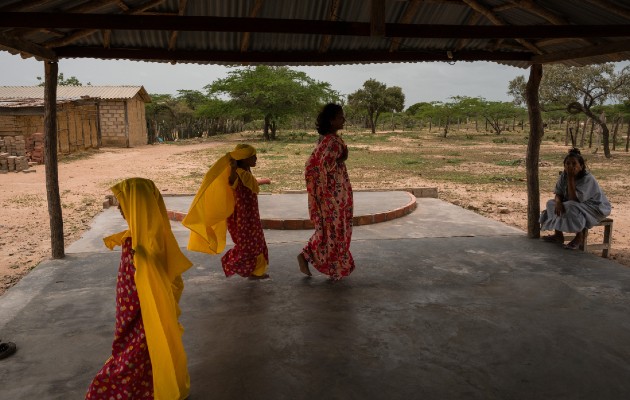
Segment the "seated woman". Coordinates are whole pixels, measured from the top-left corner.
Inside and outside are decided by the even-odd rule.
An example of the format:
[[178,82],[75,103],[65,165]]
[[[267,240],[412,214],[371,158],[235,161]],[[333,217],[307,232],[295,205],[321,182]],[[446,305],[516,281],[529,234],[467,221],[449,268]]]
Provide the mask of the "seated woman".
[[574,250],[582,247],[584,238],[582,230],[591,228],[609,215],[611,211],[611,205],[594,177],[586,168],[585,162],[578,149],[573,147],[564,160],[564,172],[561,173],[554,190],[555,198],[547,202],[546,209],[542,213],[539,220],[542,230],[555,230],[554,234],[543,237],[546,242],[564,243],[563,232],[576,233],[576,237],[563,247]]

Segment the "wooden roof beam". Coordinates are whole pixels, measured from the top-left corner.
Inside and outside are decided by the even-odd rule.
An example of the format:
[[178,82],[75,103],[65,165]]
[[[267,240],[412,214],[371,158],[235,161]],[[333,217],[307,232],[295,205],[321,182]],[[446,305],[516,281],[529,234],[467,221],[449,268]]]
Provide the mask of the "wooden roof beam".
[[[176,31],[171,31],[169,41],[168,49],[171,50],[175,49],[177,40],[178,34],[179,31],[175,30]],[[187,4],[187,0],[179,0],[178,11],[178,16],[182,16],[184,15]]]
[[[99,31],[98,27],[97,29],[89,29],[76,32],[66,37],[45,43],[46,48],[51,48],[68,45],[79,39],[93,34]],[[103,15],[99,14],[79,14],[76,18],[82,19],[86,15],[93,15],[98,17],[103,20],[109,19],[115,16],[129,16],[135,14],[139,14],[147,10],[163,3],[166,0],[152,0],[134,9],[130,9],[122,14],[111,15],[107,15],[107,18],[103,18]],[[103,27],[102,29],[113,29],[111,28]],[[60,14],[63,15],[72,15],[70,14]],[[55,14],[47,14],[50,16]]]
[[410,51],[389,53],[389,51],[333,52],[321,53],[317,51],[301,52],[251,52],[243,53],[239,51],[228,52],[224,51],[198,51],[155,49],[150,48],[138,49],[125,49],[121,48],[105,49],[101,47],[67,46],[56,50],[57,55],[62,58],[91,58],[141,60],[166,62],[171,60],[192,62],[239,63],[245,64],[260,63],[270,64],[293,63],[302,63],[311,65],[315,63],[328,64],[339,62],[403,62],[436,61],[529,61],[534,54],[527,52],[504,52],[470,51],[458,52],[451,60],[444,51]]
[[557,63],[570,60],[596,56],[613,54],[625,52],[630,52],[630,40],[626,40],[600,44],[584,48],[569,50],[555,53],[532,56],[532,63],[539,63],[543,64],[550,63]]
[[586,0],[591,3],[596,5],[608,11],[616,14],[622,17],[630,20],[630,9],[619,6],[607,0]]
[[[495,25],[507,25],[502,19],[497,16],[490,10],[476,0],[463,0],[463,2],[470,6],[474,10],[478,12],[484,16]],[[514,37],[515,40],[522,45],[527,49],[537,54],[541,54],[543,52],[528,41],[522,38],[518,37]]]
[[11,37],[0,32],[0,46],[11,49],[21,53],[25,53],[28,55],[33,56],[37,58],[49,61],[57,61],[57,56],[55,52],[44,47],[33,44],[32,43]]
[[375,37],[385,37],[385,0],[371,0],[371,9],[370,36]]
[[[414,18],[416,16],[422,2],[422,0],[412,0],[407,2],[407,5],[405,9],[403,14],[398,22],[404,24],[409,24]],[[392,40],[389,51],[393,52],[397,51],[403,39],[398,37],[392,38]]]
[[[247,52],[249,47],[251,32],[243,32],[240,49],[241,52]],[[250,11],[249,16],[251,18],[256,18],[262,8],[263,0],[256,0]]]
[[[250,32],[272,33],[333,35],[350,36],[371,36],[371,23],[334,21],[252,18],[216,17],[195,17],[164,15],[145,15],[139,8],[127,14],[108,15],[105,19],[102,14],[0,13],[0,27],[11,28],[27,27],[46,28],[73,28],[93,30],[103,29],[122,30],[167,30],[213,32],[241,32],[245,25]],[[433,25],[425,24],[385,24],[386,37],[432,38],[469,38],[473,39],[524,38],[540,39],[553,38],[630,37],[630,24],[618,25],[507,25],[495,18],[499,24],[490,26]],[[153,5],[165,0],[152,0]],[[466,2],[476,3],[476,0],[462,0]]]
[[[468,17],[465,23],[465,25],[473,26],[474,25],[481,19],[481,14],[480,14],[474,10],[473,9],[471,13]],[[470,40],[469,38],[460,38],[456,44],[454,50],[457,51],[461,50]]]
[[[338,21],[338,13],[340,4],[340,0],[332,0],[329,11],[327,21]],[[319,50],[320,53],[324,53],[328,51],[329,48],[332,41],[332,35],[328,34],[324,34],[322,38],[320,43]]]

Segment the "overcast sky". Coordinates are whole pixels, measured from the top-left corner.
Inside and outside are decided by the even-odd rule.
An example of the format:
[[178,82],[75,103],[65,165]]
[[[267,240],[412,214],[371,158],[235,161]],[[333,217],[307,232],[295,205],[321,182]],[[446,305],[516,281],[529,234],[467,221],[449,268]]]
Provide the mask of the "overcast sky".
[[[479,96],[491,101],[508,101],[513,100],[506,94],[509,81],[520,75],[528,76],[530,70],[512,67],[486,62],[458,62],[453,65],[445,63],[409,63],[311,67],[295,67],[294,69],[306,72],[313,79],[330,83],[332,88],[344,95],[354,92],[362,86],[365,81],[372,78],[389,86],[400,86],[406,97],[405,108],[415,103],[423,101],[445,101],[456,95],[475,97]],[[82,84],[103,85],[142,85],[151,94],[177,94],[178,89],[203,91],[203,87],[217,79],[224,78],[231,69],[223,66],[187,64],[173,64],[126,61],[83,59],[64,59],[59,62],[59,71],[66,79],[74,75]],[[37,76],[44,76],[43,63],[32,59],[25,59],[0,50],[0,86],[29,86],[38,84]]]

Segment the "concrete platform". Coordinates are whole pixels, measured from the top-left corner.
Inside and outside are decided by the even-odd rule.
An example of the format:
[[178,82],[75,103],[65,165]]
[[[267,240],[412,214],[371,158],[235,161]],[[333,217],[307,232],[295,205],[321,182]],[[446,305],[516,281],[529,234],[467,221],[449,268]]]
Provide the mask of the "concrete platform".
[[[191,399],[630,399],[630,269],[603,258],[526,238],[525,233],[437,199],[419,198],[415,212],[391,222],[355,227],[351,249],[358,267],[349,278],[332,285],[320,274],[310,279],[299,273],[295,257],[312,231],[265,230],[270,256],[270,281],[254,281],[223,277],[219,257],[187,252],[195,264],[184,276],[186,286],[181,304],[192,389]],[[0,399],[79,399],[110,353],[114,323],[114,288],[120,253],[107,251],[97,240],[124,227],[124,222],[114,208],[99,214],[90,232],[68,248],[66,259],[45,261],[0,298],[0,338],[17,342],[18,353],[0,362]],[[188,232],[177,222],[171,223],[180,244],[184,247]]]

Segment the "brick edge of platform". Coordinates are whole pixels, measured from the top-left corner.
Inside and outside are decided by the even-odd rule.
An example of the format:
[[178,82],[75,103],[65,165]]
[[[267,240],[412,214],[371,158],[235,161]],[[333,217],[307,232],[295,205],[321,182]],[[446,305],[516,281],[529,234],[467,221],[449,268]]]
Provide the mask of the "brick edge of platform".
[[[437,188],[407,188],[405,189],[393,189],[385,190],[381,189],[375,190],[365,189],[360,191],[406,191],[410,198],[408,203],[401,207],[383,212],[363,215],[353,217],[353,226],[358,226],[367,225],[389,221],[402,217],[411,213],[417,208],[417,197],[432,197],[437,198]],[[262,229],[287,230],[303,230],[315,228],[310,220],[302,219],[261,219]],[[173,221],[181,222],[185,217],[187,213],[179,211],[167,210],[168,218]],[[109,208],[115,201],[115,196],[107,196],[104,204],[104,208]]]

